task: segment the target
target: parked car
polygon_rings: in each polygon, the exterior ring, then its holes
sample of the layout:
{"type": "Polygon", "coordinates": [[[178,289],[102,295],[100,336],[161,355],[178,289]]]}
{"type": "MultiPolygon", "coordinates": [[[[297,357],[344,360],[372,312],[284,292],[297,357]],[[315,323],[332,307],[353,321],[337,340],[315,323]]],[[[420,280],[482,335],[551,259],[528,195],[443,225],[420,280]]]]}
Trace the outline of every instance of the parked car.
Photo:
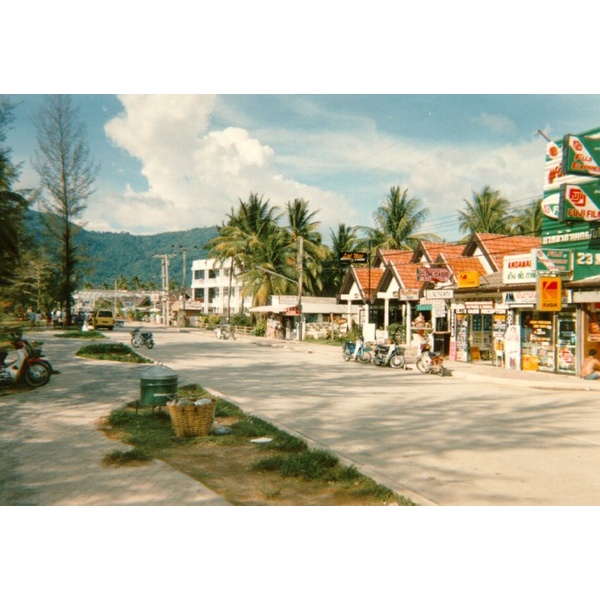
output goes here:
{"type": "Polygon", "coordinates": [[[106,328],[113,331],[115,324],[115,319],[112,310],[106,309],[101,309],[95,313],[92,321],[94,329],[106,328]]]}

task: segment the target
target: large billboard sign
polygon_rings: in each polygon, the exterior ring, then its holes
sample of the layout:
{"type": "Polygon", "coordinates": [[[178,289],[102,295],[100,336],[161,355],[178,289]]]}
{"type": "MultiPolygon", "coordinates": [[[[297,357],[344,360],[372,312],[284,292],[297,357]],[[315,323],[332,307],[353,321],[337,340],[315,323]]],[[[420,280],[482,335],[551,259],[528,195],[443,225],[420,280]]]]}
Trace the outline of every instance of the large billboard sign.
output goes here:
{"type": "Polygon", "coordinates": [[[559,220],[562,222],[577,221],[600,221],[600,182],[595,181],[591,183],[581,184],[563,184],[560,190],[559,213],[559,220]]]}
{"type": "Polygon", "coordinates": [[[581,135],[565,135],[563,143],[563,160],[562,169],[564,173],[578,175],[600,177],[600,138],[581,135]]]}

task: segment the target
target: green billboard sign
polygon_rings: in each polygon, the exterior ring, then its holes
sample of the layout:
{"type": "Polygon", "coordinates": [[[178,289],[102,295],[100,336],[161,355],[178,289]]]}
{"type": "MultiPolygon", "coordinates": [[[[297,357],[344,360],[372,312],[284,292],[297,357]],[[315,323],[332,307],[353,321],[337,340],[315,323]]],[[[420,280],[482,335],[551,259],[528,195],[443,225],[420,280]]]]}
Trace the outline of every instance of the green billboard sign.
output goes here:
{"type": "Polygon", "coordinates": [[[559,202],[559,220],[563,222],[582,221],[600,221],[600,181],[594,181],[594,182],[582,184],[562,184],[560,189],[559,202]]]}
{"type": "Polygon", "coordinates": [[[563,160],[562,169],[564,173],[587,176],[600,177],[600,138],[581,135],[569,135],[564,136],[562,156],[563,160]]]}

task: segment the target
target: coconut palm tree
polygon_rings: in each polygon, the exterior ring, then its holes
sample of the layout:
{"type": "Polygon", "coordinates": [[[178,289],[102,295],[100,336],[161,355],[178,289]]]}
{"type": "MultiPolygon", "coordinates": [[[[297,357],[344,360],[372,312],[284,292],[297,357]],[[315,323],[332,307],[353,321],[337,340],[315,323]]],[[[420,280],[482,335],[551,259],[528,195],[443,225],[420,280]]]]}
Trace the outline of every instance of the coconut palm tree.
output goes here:
{"type": "Polygon", "coordinates": [[[531,201],[527,207],[513,216],[513,232],[519,235],[537,236],[537,237],[541,236],[542,230],[542,198],[531,201]]]}
{"type": "Polygon", "coordinates": [[[466,211],[458,211],[459,215],[459,230],[470,234],[475,233],[485,233],[506,234],[510,233],[511,226],[510,203],[502,196],[498,190],[492,190],[488,184],[479,193],[473,192],[472,201],[463,200],[466,206],[466,211]]]}
{"type": "Polygon", "coordinates": [[[374,213],[375,227],[371,228],[363,227],[362,230],[366,232],[366,240],[374,252],[378,249],[399,250],[405,250],[414,249],[419,241],[437,241],[441,238],[435,234],[418,233],[419,228],[423,225],[428,215],[428,209],[422,207],[422,201],[416,197],[409,198],[407,189],[401,191],[399,186],[393,186],[385,199],[374,213]]]}
{"type": "Polygon", "coordinates": [[[338,294],[344,275],[345,267],[340,267],[339,258],[342,253],[358,251],[364,248],[363,242],[359,239],[359,228],[355,226],[348,226],[343,223],[339,223],[336,231],[330,228],[331,250],[327,259],[323,270],[326,274],[323,291],[324,295],[333,296],[338,294]]]}
{"type": "Polygon", "coordinates": [[[231,210],[226,219],[217,229],[217,235],[205,246],[209,251],[209,257],[218,259],[222,262],[232,260],[232,268],[239,272],[244,294],[252,294],[254,306],[258,304],[260,299],[264,298],[267,290],[271,288],[272,275],[260,268],[266,268],[278,272],[278,268],[287,269],[287,263],[273,265],[274,258],[280,259],[280,251],[273,252],[273,248],[281,244],[285,245],[287,240],[280,238],[278,222],[280,216],[277,210],[269,205],[269,201],[251,192],[247,201],[239,200],[239,205],[231,210]],[[265,267],[263,263],[271,265],[271,267],[265,267]]]}
{"type": "Polygon", "coordinates": [[[289,241],[289,264],[299,272],[298,257],[299,238],[302,238],[303,260],[303,289],[310,294],[315,294],[323,290],[323,285],[321,275],[324,263],[329,255],[329,250],[322,242],[322,237],[318,230],[320,223],[314,219],[318,211],[309,212],[308,201],[301,198],[287,203],[286,208],[289,223],[287,229],[289,241]]]}

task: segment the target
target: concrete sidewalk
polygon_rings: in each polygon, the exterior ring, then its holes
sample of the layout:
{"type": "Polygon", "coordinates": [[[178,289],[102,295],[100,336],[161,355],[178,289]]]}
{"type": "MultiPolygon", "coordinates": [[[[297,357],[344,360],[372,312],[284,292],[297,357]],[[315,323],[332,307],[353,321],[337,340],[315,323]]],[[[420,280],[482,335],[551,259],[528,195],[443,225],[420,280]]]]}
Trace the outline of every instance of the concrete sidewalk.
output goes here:
{"type": "Polygon", "coordinates": [[[57,340],[48,334],[36,332],[30,339],[43,339],[45,356],[62,372],[52,376],[50,384],[40,389],[1,397],[0,446],[2,461],[0,468],[0,505],[73,506],[182,506],[191,505],[218,506],[229,505],[225,500],[190,477],[157,460],[135,467],[106,467],[101,464],[104,456],[116,449],[128,449],[127,445],[109,439],[98,429],[99,421],[113,410],[138,397],[141,371],[144,366],[91,361],[74,357],[79,342],[71,340],[57,340]]]}

